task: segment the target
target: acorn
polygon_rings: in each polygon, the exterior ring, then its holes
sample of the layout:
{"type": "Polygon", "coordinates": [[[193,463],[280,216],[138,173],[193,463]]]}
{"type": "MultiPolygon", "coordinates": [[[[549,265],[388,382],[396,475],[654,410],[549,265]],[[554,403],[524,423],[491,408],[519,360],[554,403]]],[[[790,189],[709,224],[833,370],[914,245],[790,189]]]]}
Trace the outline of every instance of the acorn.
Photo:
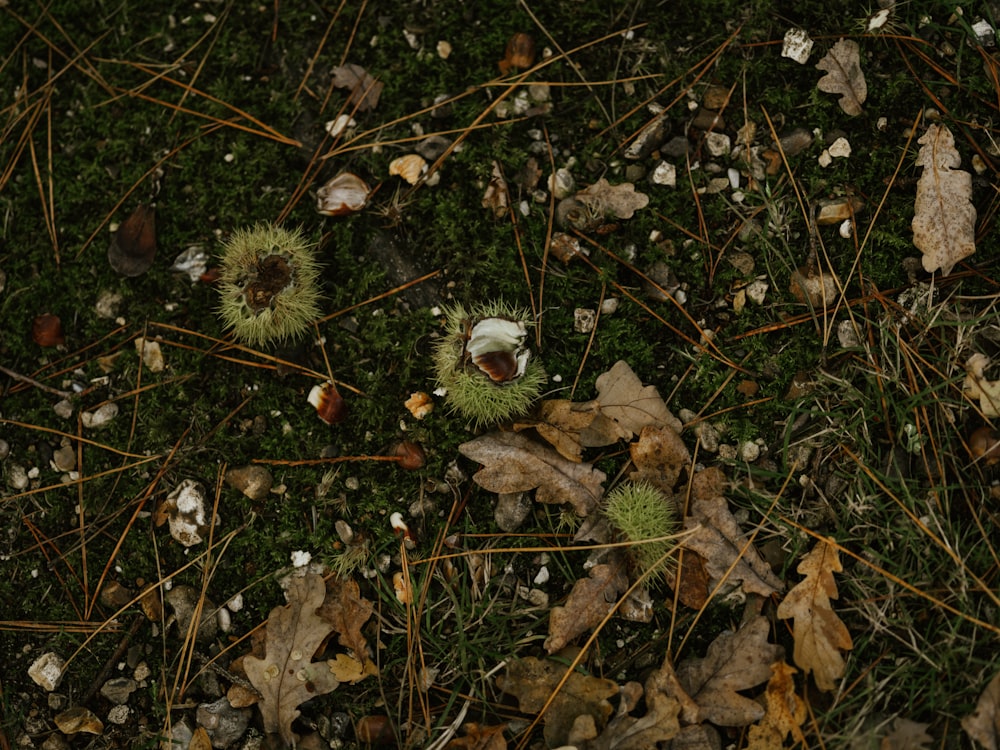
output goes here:
{"type": "Polygon", "coordinates": [[[65,343],[65,338],[60,318],[53,314],[47,313],[38,316],[33,320],[31,334],[33,341],[40,346],[45,347],[53,347],[61,345],[65,343]]]}

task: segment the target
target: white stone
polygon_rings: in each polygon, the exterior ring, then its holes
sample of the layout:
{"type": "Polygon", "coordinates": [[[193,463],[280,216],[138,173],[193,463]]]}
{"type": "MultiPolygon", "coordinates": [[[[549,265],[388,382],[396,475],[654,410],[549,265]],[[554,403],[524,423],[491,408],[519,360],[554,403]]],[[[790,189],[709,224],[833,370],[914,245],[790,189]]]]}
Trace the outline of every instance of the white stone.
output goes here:
{"type": "Polygon", "coordinates": [[[730,136],[724,133],[710,132],[705,135],[705,143],[706,149],[711,156],[718,157],[728,155],[731,149],[731,140],[730,136]]]}
{"type": "Polygon", "coordinates": [[[837,158],[845,158],[850,156],[852,151],[849,141],[843,137],[839,137],[829,146],[828,151],[831,156],[837,158]]]}
{"type": "Polygon", "coordinates": [[[671,163],[664,161],[660,161],[655,167],[651,176],[651,180],[654,184],[672,187],[676,187],[676,167],[671,163]]]}
{"type": "Polygon", "coordinates": [[[549,579],[550,574],[546,566],[542,565],[532,582],[536,585],[540,585],[546,583],[549,579]]]}
{"type": "Polygon", "coordinates": [[[740,459],[749,463],[756,461],[760,456],[761,451],[759,445],[752,441],[746,441],[740,445],[740,459]]]}
{"type": "Polygon", "coordinates": [[[65,663],[63,659],[54,652],[47,652],[34,661],[28,669],[28,676],[38,685],[48,692],[54,691],[59,685],[63,676],[65,663]]]}
{"type": "Polygon", "coordinates": [[[762,279],[756,279],[746,287],[746,294],[748,299],[758,305],[763,303],[767,292],[769,288],[768,282],[762,279]]]}
{"type": "Polygon", "coordinates": [[[94,411],[84,411],[81,415],[81,419],[84,427],[91,429],[99,429],[106,426],[117,416],[119,409],[116,403],[109,402],[102,405],[94,411]]]}
{"type": "Polygon", "coordinates": [[[311,553],[306,551],[298,550],[291,553],[291,562],[294,567],[298,568],[307,566],[311,560],[311,553]]]}
{"type": "Polygon", "coordinates": [[[787,30],[784,36],[782,51],[781,53],[782,57],[788,58],[800,64],[804,64],[808,59],[814,44],[807,31],[799,28],[792,28],[787,30]]]}
{"type": "Polygon", "coordinates": [[[331,137],[337,137],[347,129],[355,127],[358,123],[347,114],[341,114],[333,120],[326,122],[324,128],[331,137]]]}

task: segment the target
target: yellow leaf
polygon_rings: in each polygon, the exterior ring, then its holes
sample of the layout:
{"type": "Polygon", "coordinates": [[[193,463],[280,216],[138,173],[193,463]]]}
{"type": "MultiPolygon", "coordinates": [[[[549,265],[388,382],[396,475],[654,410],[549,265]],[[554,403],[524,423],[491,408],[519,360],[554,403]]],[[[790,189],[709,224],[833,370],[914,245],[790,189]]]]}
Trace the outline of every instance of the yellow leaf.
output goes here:
{"type": "Polygon", "coordinates": [[[843,571],[836,548],[824,542],[820,542],[801,561],[796,570],[806,578],[791,589],[778,607],[777,614],[781,619],[793,618],[794,662],[806,673],[812,672],[817,686],[824,691],[833,690],[837,679],[843,675],[846,666],[840,651],[852,649],[853,644],[849,631],[832,609],[830,600],[839,597],[833,573],[843,571]]]}

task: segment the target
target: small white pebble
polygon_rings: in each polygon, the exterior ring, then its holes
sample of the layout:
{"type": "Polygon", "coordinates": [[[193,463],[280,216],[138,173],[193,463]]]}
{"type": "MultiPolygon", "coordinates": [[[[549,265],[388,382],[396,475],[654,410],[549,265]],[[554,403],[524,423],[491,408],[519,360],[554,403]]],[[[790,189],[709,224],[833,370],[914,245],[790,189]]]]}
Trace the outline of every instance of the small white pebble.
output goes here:
{"type": "Polygon", "coordinates": [[[311,561],[311,553],[306,551],[298,550],[291,553],[291,562],[294,567],[298,568],[307,566],[311,561]]]}
{"type": "Polygon", "coordinates": [[[543,565],[539,570],[535,577],[534,576],[533,583],[536,585],[540,585],[546,583],[549,579],[550,575],[547,567],[543,565]]]}

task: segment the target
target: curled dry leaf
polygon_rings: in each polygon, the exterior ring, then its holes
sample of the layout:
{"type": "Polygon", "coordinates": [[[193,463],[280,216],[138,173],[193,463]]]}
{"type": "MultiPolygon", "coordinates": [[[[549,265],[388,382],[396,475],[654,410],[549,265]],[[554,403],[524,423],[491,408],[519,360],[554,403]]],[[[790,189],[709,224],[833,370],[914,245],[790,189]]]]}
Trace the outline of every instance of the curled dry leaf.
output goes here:
{"type": "Polygon", "coordinates": [[[740,529],[723,494],[725,479],[720,469],[713,467],[694,475],[692,482],[692,492],[689,516],[684,519],[684,530],[690,532],[681,539],[680,545],[686,550],[696,553],[703,559],[706,571],[712,580],[709,588],[714,589],[717,582],[724,578],[728,581],[739,582],[745,592],[759,594],[766,597],[783,590],[784,586],[740,529]]]}
{"type": "Polygon", "coordinates": [[[995,417],[1000,416],[1000,380],[990,381],[985,378],[985,370],[989,363],[989,359],[985,354],[975,353],[967,361],[965,365],[967,375],[963,385],[964,392],[968,397],[979,400],[979,406],[984,417],[995,417]]]}
{"type": "Polygon", "coordinates": [[[607,476],[588,463],[574,463],[552,449],[519,433],[491,432],[460,445],[458,450],[466,457],[483,465],[473,478],[476,483],[490,492],[503,493],[525,492],[536,488],[536,500],[543,503],[571,505],[578,516],[587,516],[596,508],[604,494],[603,483],[607,476]]]}
{"type": "Polygon", "coordinates": [[[491,210],[495,218],[500,219],[507,215],[509,204],[509,190],[500,163],[494,159],[492,166],[491,177],[483,196],[481,203],[482,207],[491,210]]]}
{"type": "Polygon", "coordinates": [[[618,685],[612,680],[586,675],[574,670],[554,697],[553,692],[568,670],[566,665],[552,660],[529,657],[510,662],[505,673],[497,678],[498,687],[504,692],[516,696],[521,712],[534,715],[538,713],[548,704],[548,708],[542,719],[544,724],[543,735],[549,747],[559,747],[567,744],[570,732],[579,716],[588,715],[599,732],[603,729],[613,710],[608,700],[619,693],[618,685]]]}
{"type": "Polygon", "coordinates": [[[395,159],[389,164],[388,171],[390,176],[399,176],[411,185],[415,185],[425,173],[427,169],[427,162],[420,156],[416,154],[408,154],[395,159]]]}
{"type": "Polygon", "coordinates": [[[833,690],[845,670],[845,663],[840,651],[852,649],[853,645],[849,631],[833,610],[829,600],[839,597],[833,574],[842,571],[838,550],[825,542],[820,542],[803,558],[796,570],[806,578],[790,590],[778,607],[777,616],[782,619],[793,618],[794,662],[806,673],[812,672],[817,686],[824,691],[833,690]]]}
{"type": "Polygon", "coordinates": [[[965,716],[961,721],[962,727],[971,738],[982,745],[987,750],[1000,750],[1000,671],[993,678],[980,696],[973,713],[965,716]]]}
{"type": "Polygon", "coordinates": [[[312,698],[333,691],[339,684],[325,662],[312,662],[313,657],[334,626],[317,613],[326,596],[326,587],[321,576],[310,574],[291,580],[288,590],[288,605],[273,608],[267,622],[265,657],[260,659],[250,654],[244,658],[245,671],[251,683],[261,694],[260,709],[267,734],[278,733],[286,746],[294,746],[298,738],[292,729],[292,723],[300,714],[299,705],[312,698]]]}
{"type": "Polygon", "coordinates": [[[610,563],[594,565],[590,570],[589,577],[577,580],[564,606],[553,607],[550,614],[549,635],[543,646],[549,654],[557,652],[579,635],[599,625],[615,605],[629,584],[625,569],[625,558],[623,554],[611,555],[610,563]]]}
{"type": "Polygon", "coordinates": [[[351,579],[331,578],[327,585],[327,594],[317,614],[331,625],[338,634],[338,643],[351,650],[357,659],[363,662],[369,662],[367,641],[362,633],[361,629],[373,613],[373,604],[361,596],[358,584],[351,579]]]}
{"type": "Polygon", "coordinates": [[[743,624],[736,632],[725,631],[710,644],[704,658],[684,660],[676,670],[677,679],[687,694],[698,705],[700,721],[707,721],[720,726],[745,726],[761,719],[765,712],[759,703],[742,695],[738,691],[750,689],[768,680],[771,675],[771,664],[783,656],[783,648],[767,642],[770,625],[765,617],[758,616],[743,624]]]}
{"type": "MultiPolygon", "coordinates": [[[[639,378],[625,361],[620,360],[609,370],[597,378],[596,385],[598,395],[596,399],[602,414],[615,422],[623,431],[627,431],[626,439],[640,433],[645,426],[668,426],[678,433],[682,430],[682,423],[670,412],[654,385],[643,386],[639,378]]],[[[586,434],[583,438],[591,445],[605,445],[609,443],[596,443],[597,436],[586,434]]]]}
{"type": "Polygon", "coordinates": [[[374,109],[377,105],[383,88],[383,84],[371,76],[362,66],[354,64],[349,64],[335,67],[332,72],[334,87],[349,90],[350,94],[347,102],[348,106],[358,112],[363,112],[374,109]]]}
{"type": "Polygon", "coordinates": [[[506,725],[486,726],[473,722],[469,722],[463,725],[464,736],[453,739],[445,746],[445,750],[506,750],[507,744],[503,736],[506,725]]]}
{"type": "Polygon", "coordinates": [[[860,49],[857,43],[852,40],[840,39],[816,65],[817,69],[827,71],[817,84],[819,90],[829,93],[840,94],[839,105],[846,114],[853,116],[859,115],[862,111],[862,106],[867,96],[867,84],[860,66],[860,49]]]}
{"type": "Polygon", "coordinates": [[[954,145],[954,139],[947,127],[933,123],[918,141],[921,146],[915,164],[924,167],[917,184],[912,225],[914,245],[923,252],[922,265],[926,271],[933,272],[939,269],[943,275],[948,275],[957,263],[975,252],[975,228],[977,213],[972,201],[972,175],[959,169],[961,159],[954,145]]]}

